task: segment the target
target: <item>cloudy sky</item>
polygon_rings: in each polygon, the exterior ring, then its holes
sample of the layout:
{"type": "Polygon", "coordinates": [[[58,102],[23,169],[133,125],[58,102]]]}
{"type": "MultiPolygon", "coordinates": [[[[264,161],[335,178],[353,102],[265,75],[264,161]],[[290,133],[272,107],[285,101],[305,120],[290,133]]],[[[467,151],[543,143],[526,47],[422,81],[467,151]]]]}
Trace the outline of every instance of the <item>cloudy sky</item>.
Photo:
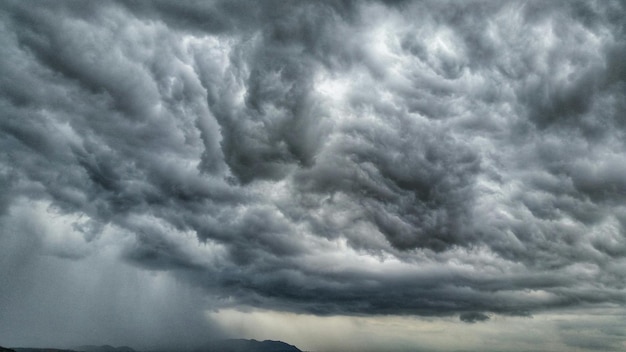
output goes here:
{"type": "Polygon", "coordinates": [[[622,1],[331,1],[327,2],[247,1],[10,1],[0,1],[0,345],[64,347],[85,344],[127,344],[137,348],[193,347],[214,338],[233,337],[285,340],[307,350],[516,351],[622,351],[626,349],[626,4],[622,1]]]}

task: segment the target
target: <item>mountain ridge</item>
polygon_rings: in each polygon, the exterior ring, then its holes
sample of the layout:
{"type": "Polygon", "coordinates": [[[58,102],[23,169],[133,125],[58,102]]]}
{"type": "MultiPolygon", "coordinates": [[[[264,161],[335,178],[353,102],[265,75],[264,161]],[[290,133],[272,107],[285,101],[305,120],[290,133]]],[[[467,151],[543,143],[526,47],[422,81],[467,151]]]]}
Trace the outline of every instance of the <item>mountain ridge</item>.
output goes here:
{"type": "Polygon", "coordinates": [[[78,351],[87,352],[137,352],[136,350],[128,346],[122,346],[116,347],[106,344],[108,345],[99,345],[101,346],[93,345],[84,345],[76,347],[77,352],[78,351]]]}
{"type": "Polygon", "coordinates": [[[228,339],[211,342],[208,346],[196,349],[196,352],[302,352],[300,349],[293,345],[291,345],[282,341],[268,340],[259,341],[254,339],[228,339]]]}
{"type": "Polygon", "coordinates": [[[72,349],[46,348],[37,348],[23,347],[5,348],[0,346],[0,352],[165,352],[163,351],[172,352],[303,352],[298,347],[279,340],[266,340],[260,341],[253,339],[224,339],[212,341],[200,347],[189,350],[183,349],[179,350],[173,349],[139,351],[127,346],[123,346],[115,347],[111,345],[83,345],[75,347],[72,349]]]}

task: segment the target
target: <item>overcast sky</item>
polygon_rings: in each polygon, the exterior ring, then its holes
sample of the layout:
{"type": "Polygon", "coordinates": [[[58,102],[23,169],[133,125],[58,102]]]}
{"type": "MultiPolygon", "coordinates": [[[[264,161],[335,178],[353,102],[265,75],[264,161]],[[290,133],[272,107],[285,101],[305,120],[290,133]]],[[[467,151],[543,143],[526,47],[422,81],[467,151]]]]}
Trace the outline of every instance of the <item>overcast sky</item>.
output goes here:
{"type": "Polygon", "coordinates": [[[626,351],[626,4],[622,1],[335,1],[331,2],[249,1],[9,1],[0,1],[0,345],[64,347],[85,344],[127,344],[137,348],[192,347],[213,338],[236,337],[285,340],[307,350],[570,351],[626,351]]]}

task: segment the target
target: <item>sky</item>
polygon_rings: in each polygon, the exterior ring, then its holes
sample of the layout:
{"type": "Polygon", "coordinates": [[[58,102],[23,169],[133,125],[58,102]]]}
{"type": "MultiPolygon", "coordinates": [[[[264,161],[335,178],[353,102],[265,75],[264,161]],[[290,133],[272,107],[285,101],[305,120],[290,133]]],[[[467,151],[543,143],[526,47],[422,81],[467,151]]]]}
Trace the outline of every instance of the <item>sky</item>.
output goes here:
{"type": "Polygon", "coordinates": [[[625,351],[626,343],[626,4],[622,1],[80,1],[5,1],[0,7],[0,346],[68,347],[86,344],[130,345],[138,349],[193,348],[218,338],[279,339],[311,351],[625,351]]]}

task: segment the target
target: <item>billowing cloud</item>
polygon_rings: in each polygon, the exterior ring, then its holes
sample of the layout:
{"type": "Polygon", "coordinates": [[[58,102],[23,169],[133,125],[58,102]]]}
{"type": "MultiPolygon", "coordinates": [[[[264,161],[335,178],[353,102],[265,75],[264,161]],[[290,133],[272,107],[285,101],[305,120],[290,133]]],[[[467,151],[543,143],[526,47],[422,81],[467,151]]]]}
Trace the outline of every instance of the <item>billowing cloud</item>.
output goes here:
{"type": "Polygon", "coordinates": [[[459,316],[463,322],[484,321],[494,314],[525,317],[537,312],[588,307],[621,307],[625,304],[626,240],[626,155],[625,136],[626,40],[622,2],[328,2],[305,3],[277,2],[59,2],[34,5],[29,2],[8,1],[0,5],[0,150],[0,242],[8,244],[1,277],[12,278],[19,262],[43,255],[90,267],[93,274],[104,262],[99,253],[106,247],[108,260],[144,273],[164,275],[193,291],[201,310],[241,306],[320,315],[398,315],[459,316]]]}

